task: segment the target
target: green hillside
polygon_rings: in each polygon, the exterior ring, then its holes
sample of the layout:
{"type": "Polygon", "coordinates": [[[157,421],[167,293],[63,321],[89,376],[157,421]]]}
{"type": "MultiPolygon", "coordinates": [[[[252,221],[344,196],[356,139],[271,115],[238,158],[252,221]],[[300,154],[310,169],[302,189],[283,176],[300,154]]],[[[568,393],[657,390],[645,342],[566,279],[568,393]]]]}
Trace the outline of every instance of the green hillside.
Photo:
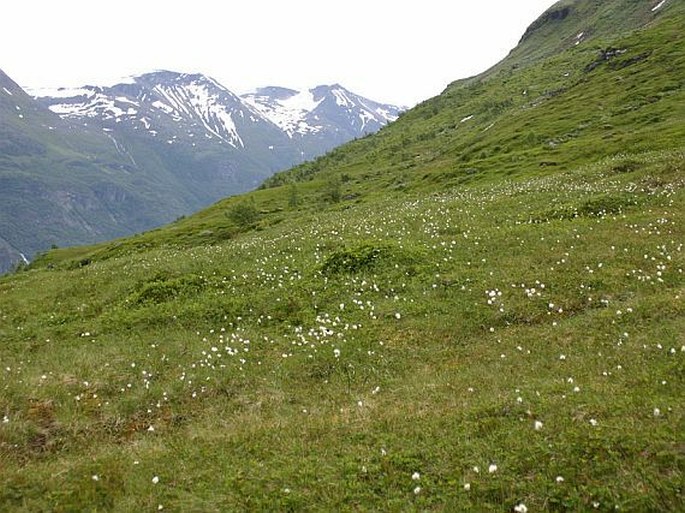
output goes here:
{"type": "Polygon", "coordinates": [[[532,26],[510,57],[481,76],[456,82],[379,132],[272,178],[254,193],[229,199],[158,230],[98,245],[49,251],[21,272],[0,279],[0,511],[681,511],[685,478],[685,313],[682,300],[685,289],[685,152],[685,45],[681,35],[685,14],[682,2],[650,2],[559,2],[532,26]],[[579,44],[557,44],[590,24],[596,28],[579,44]],[[569,6],[566,16],[550,15],[569,6]]]}

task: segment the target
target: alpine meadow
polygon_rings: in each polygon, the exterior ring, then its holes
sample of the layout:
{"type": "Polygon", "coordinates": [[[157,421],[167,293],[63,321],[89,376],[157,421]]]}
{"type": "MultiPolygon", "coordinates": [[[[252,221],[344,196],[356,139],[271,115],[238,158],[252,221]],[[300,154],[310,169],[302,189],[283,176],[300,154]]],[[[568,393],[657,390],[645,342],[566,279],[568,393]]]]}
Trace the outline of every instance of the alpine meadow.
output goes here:
{"type": "Polygon", "coordinates": [[[158,229],[95,245],[50,250],[0,281],[0,512],[143,511],[501,511],[505,512],[682,511],[685,503],[685,71],[685,2],[678,0],[561,0],[534,22],[505,60],[480,75],[456,82],[378,131],[272,177],[252,192],[229,198],[158,229]]]}

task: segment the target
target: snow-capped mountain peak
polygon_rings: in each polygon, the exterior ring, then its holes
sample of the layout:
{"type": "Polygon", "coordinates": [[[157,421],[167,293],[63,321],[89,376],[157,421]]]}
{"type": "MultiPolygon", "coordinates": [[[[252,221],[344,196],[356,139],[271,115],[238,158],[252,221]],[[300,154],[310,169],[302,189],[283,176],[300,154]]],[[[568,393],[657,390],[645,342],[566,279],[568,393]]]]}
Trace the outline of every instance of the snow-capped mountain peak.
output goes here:
{"type": "Polygon", "coordinates": [[[317,156],[351,139],[376,131],[399,115],[400,109],[396,106],[381,104],[355,94],[338,84],[321,86],[299,91],[281,87],[265,87],[239,97],[215,80],[202,74],[191,74],[160,70],[138,76],[128,77],[115,85],[36,90],[29,92],[56,114],[73,122],[102,128],[114,142],[119,141],[122,130],[139,134],[172,145],[183,144],[192,148],[207,144],[224,144],[241,151],[251,146],[257,151],[284,152],[289,155],[298,155],[298,161],[317,156]]]}
{"type": "Polygon", "coordinates": [[[308,90],[300,91],[276,87],[268,87],[242,95],[242,99],[251,105],[263,115],[287,133],[290,138],[318,133],[334,126],[349,133],[356,133],[353,137],[377,130],[387,123],[396,119],[401,109],[395,106],[381,104],[352,93],[338,84],[322,85],[308,90]]]}
{"type": "Polygon", "coordinates": [[[236,118],[256,118],[257,113],[248,108],[238,97],[214,80],[201,74],[186,74],[167,71],[157,71],[135,77],[109,87],[87,86],[79,88],[64,88],[53,90],[35,90],[30,93],[47,104],[50,109],[61,116],[72,120],[95,119],[104,122],[106,127],[111,129],[111,124],[125,122],[146,130],[154,137],[169,120],[185,127],[186,136],[193,137],[199,135],[198,127],[209,137],[214,137],[235,147],[243,147],[244,143],[237,127],[236,118]]]}

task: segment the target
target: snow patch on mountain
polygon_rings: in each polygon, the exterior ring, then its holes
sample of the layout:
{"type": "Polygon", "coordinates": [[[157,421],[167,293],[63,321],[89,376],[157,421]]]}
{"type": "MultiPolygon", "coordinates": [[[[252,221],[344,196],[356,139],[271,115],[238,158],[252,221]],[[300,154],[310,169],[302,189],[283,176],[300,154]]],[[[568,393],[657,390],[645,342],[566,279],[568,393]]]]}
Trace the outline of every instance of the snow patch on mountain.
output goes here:
{"type": "Polygon", "coordinates": [[[57,101],[48,106],[51,111],[65,118],[77,119],[86,118],[111,119],[117,120],[124,116],[133,116],[137,114],[139,105],[128,98],[119,96],[114,98],[109,95],[100,87],[87,86],[78,88],[36,89],[28,92],[36,98],[50,98],[57,101]]]}
{"type": "Polygon", "coordinates": [[[316,109],[323,99],[316,100],[311,90],[299,92],[290,90],[279,90],[280,92],[287,91],[288,96],[282,97],[263,94],[271,88],[267,88],[242,96],[243,100],[255,109],[262,115],[285,132],[292,138],[294,133],[303,134],[319,132],[322,127],[307,123],[306,119],[309,114],[316,109]]]}
{"type": "Polygon", "coordinates": [[[187,117],[196,118],[200,121],[207,131],[234,146],[244,147],[244,143],[238,132],[231,114],[222,102],[217,91],[210,90],[209,86],[231,95],[213,80],[195,81],[178,86],[166,87],[160,85],[153,89],[166,99],[168,105],[172,108],[171,115],[176,114],[180,118],[187,117]]]}
{"type": "Polygon", "coordinates": [[[661,0],[658,4],[651,9],[652,12],[655,12],[661,8],[666,2],[666,0],[661,0]]]}
{"type": "Polygon", "coordinates": [[[335,98],[336,104],[342,107],[349,107],[354,106],[354,102],[352,102],[346,94],[344,90],[338,89],[331,89],[331,92],[335,98]]]}

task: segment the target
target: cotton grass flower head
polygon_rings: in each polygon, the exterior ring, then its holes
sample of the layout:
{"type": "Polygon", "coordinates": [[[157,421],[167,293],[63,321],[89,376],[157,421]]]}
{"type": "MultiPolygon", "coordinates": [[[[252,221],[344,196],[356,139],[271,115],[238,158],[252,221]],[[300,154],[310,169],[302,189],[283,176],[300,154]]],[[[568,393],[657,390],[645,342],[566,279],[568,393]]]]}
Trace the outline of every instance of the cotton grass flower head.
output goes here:
{"type": "Polygon", "coordinates": [[[528,510],[527,506],[523,503],[519,503],[514,507],[514,511],[517,513],[526,513],[529,511],[528,510]]]}
{"type": "Polygon", "coordinates": [[[488,470],[489,473],[495,473],[498,469],[497,465],[493,463],[489,465],[488,470]]]}

